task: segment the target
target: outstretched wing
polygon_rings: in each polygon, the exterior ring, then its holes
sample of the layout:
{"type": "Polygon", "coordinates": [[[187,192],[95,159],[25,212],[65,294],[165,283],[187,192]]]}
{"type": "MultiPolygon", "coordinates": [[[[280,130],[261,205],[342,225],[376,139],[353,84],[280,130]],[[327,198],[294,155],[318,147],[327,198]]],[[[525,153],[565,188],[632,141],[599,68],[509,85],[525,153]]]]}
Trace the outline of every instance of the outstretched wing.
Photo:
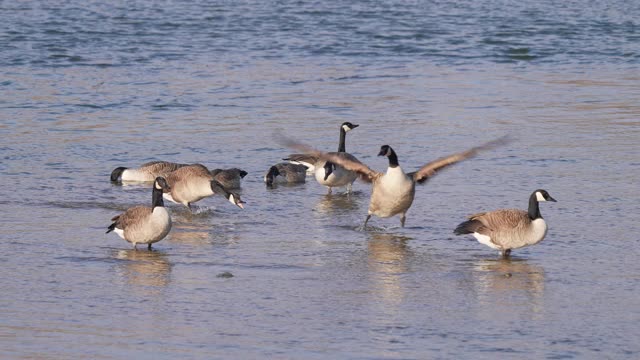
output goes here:
{"type": "Polygon", "coordinates": [[[407,174],[407,175],[412,177],[418,183],[422,184],[428,179],[436,174],[441,170],[449,166],[472,157],[476,156],[479,152],[492,149],[505,144],[509,142],[508,136],[504,136],[495,140],[491,141],[479,146],[464,151],[440,158],[425,165],[417,171],[407,174]]]}
{"type": "Polygon", "coordinates": [[[353,157],[346,156],[342,153],[328,153],[320,151],[280,134],[276,134],[276,139],[280,144],[315,157],[322,160],[331,162],[348,170],[356,172],[365,180],[371,181],[378,173],[362,163],[358,161],[353,157]]]}
{"type": "Polygon", "coordinates": [[[310,165],[314,165],[318,160],[316,157],[308,154],[290,154],[287,158],[283,158],[283,160],[285,160],[296,163],[302,164],[304,165],[305,163],[310,165]]]}

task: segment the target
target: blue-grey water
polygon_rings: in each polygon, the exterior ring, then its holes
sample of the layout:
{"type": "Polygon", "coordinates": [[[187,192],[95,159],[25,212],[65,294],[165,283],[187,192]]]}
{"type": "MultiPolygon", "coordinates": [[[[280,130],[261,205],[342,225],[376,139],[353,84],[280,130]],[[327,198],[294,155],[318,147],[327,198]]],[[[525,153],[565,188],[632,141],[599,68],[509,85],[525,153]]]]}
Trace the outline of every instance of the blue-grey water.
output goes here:
{"type": "Polygon", "coordinates": [[[0,2],[0,52],[0,357],[4,359],[160,359],[267,358],[290,359],[573,359],[640,359],[640,187],[640,3],[632,1],[352,1],[314,2],[274,1],[92,1],[0,2]],[[338,191],[331,196],[310,177],[305,185],[266,189],[261,178],[269,167],[291,152],[274,141],[273,132],[283,132],[319,148],[335,151],[341,122],[361,124],[347,136],[347,149],[374,169],[385,170],[386,160],[375,156],[381,144],[392,144],[408,172],[436,158],[509,133],[513,142],[444,171],[419,189],[404,229],[397,219],[372,218],[370,231],[356,231],[366,215],[370,186],[356,181],[351,197],[338,191]],[[111,185],[108,174],[117,166],[136,166],[151,160],[203,163],[211,168],[240,167],[249,172],[241,191],[247,207],[241,211],[219,197],[200,200],[194,214],[172,203],[173,230],[153,251],[137,250],[115,235],[104,233],[112,217],[134,205],[150,203],[149,185],[111,185]],[[550,228],[546,239],[536,246],[514,251],[510,261],[469,237],[454,237],[451,230],[469,214],[504,207],[525,208],[530,192],[544,187],[559,202],[540,205],[550,228]]]}

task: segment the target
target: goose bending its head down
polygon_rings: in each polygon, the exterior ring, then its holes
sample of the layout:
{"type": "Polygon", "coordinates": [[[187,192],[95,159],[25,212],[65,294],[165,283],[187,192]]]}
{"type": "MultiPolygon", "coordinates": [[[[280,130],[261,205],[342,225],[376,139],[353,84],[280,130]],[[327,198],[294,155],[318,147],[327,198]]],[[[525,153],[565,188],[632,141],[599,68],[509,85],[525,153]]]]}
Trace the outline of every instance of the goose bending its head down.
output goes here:
{"type": "Polygon", "coordinates": [[[290,139],[281,137],[280,141],[286,146],[308,153],[321,159],[334,163],[347,170],[357,173],[363,181],[372,183],[372,191],[369,206],[368,213],[363,225],[364,229],[372,215],[383,218],[400,215],[401,226],[405,226],[406,213],[413,203],[416,183],[422,184],[446,167],[472,157],[483,151],[494,148],[507,142],[506,137],[501,138],[467,150],[444,157],[428,163],[415,172],[407,173],[400,167],[396,152],[388,145],[383,145],[377,155],[388,157],[389,164],[386,172],[376,172],[361,162],[352,160],[330,153],[322,152],[290,139]]]}
{"type": "Polygon", "coordinates": [[[163,197],[163,190],[170,190],[169,186],[164,178],[158,177],[154,182],[152,193],[152,203],[151,207],[145,206],[137,206],[130,208],[123,213],[112,218],[113,223],[108,228],[107,233],[113,231],[128,242],[132,243],[135,249],[137,249],[137,244],[147,244],[150,251],[152,244],[161,240],[168,234],[171,228],[171,218],[164,206],[163,197]]]}
{"type": "MultiPolygon", "coordinates": [[[[332,161],[328,161],[313,154],[305,153],[307,154],[292,154],[284,160],[306,166],[310,171],[312,170],[317,182],[328,188],[328,193],[332,193],[332,187],[338,187],[347,186],[347,192],[351,192],[352,184],[358,176],[357,172],[350,171],[332,161]]],[[[333,155],[339,156],[347,160],[355,162],[360,162],[356,157],[346,152],[346,133],[360,126],[349,122],[343,122],[340,127],[340,136],[339,140],[338,151],[329,153],[333,155]]]]}
{"type": "Polygon", "coordinates": [[[468,217],[468,220],[458,225],[454,231],[455,235],[471,234],[481,243],[499,251],[503,257],[509,257],[511,250],[536,244],[543,240],[547,232],[547,225],[540,212],[539,202],[547,201],[556,202],[546,190],[538,189],[533,192],[529,198],[529,206],[528,211],[516,209],[502,209],[474,214],[468,217]]]}
{"type": "Polygon", "coordinates": [[[307,167],[303,165],[288,163],[278,163],[278,164],[271,166],[269,170],[264,177],[264,181],[268,187],[278,183],[289,183],[287,184],[304,183],[306,180],[306,175],[307,167]]]}
{"type": "Polygon", "coordinates": [[[141,165],[139,168],[133,168],[119,167],[113,170],[110,177],[111,182],[129,181],[142,182],[152,182],[158,177],[162,177],[166,178],[168,174],[182,167],[187,166],[187,164],[183,164],[164,161],[152,161],[141,165]]]}
{"type": "Polygon", "coordinates": [[[175,203],[179,203],[191,208],[191,204],[200,200],[206,197],[212,196],[215,194],[220,194],[233,204],[243,209],[244,203],[237,193],[230,192],[216,180],[214,178],[206,167],[200,164],[194,164],[182,167],[171,173],[167,176],[167,181],[171,189],[163,194],[166,199],[175,203]]]}

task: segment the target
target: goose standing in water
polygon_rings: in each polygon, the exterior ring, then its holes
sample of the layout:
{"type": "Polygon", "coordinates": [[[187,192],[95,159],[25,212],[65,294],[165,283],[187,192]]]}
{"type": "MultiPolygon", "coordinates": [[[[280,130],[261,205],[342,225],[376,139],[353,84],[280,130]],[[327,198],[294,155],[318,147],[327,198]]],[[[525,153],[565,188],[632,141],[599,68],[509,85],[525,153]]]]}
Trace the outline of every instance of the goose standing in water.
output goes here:
{"type": "Polygon", "coordinates": [[[279,163],[271,167],[263,179],[267,186],[273,186],[274,184],[283,183],[293,184],[298,183],[304,183],[306,180],[306,175],[307,167],[303,165],[288,163],[279,163]]]}
{"type": "Polygon", "coordinates": [[[504,258],[509,257],[511,250],[536,244],[543,240],[547,232],[547,225],[539,210],[539,202],[547,201],[556,202],[545,189],[537,189],[530,195],[528,211],[516,209],[502,209],[474,214],[468,217],[469,220],[458,225],[454,231],[455,235],[471,234],[481,243],[499,251],[504,258]]]}
{"type": "MultiPolygon", "coordinates": [[[[352,189],[352,184],[358,176],[356,172],[348,170],[343,167],[338,165],[333,161],[328,161],[312,154],[293,154],[284,159],[290,162],[300,164],[305,166],[309,169],[313,169],[315,177],[318,183],[327,187],[330,195],[332,192],[332,188],[346,186],[349,194],[352,189]]],[[[354,156],[346,152],[346,133],[351,130],[356,128],[360,125],[344,122],[340,128],[340,134],[338,152],[330,152],[329,154],[342,158],[349,161],[359,163],[359,160],[354,156]]]]}
{"type": "Polygon", "coordinates": [[[161,240],[169,233],[172,224],[170,215],[164,206],[163,197],[163,190],[170,190],[169,186],[164,178],[158,177],[154,182],[152,193],[152,203],[151,207],[145,206],[137,206],[130,208],[123,213],[112,218],[113,223],[108,228],[107,233],[113,231],[127,241],[133,244],[133,248],[137,250],[137,244],[147,244],[150,251],[152,244],[161,240]]]}
{"type": "Polygon", "coordinates": [[[163,193],[164,198],[175,203],[183,204],[191,209],[191,204],[209,196],[216,194],[220,194],[225,197],[228,201],[237,206],[243,209],[243,203],[238,194],[230,192],[216,180],[214,178],[206,167],[200,164],[194,164],[182,167],[172,172],[168,175],[166,180],[171,189],[163,193]]]}
{"type": "Polygon", "coordinates": [[[417,171],[406,174],[400,166],[395,151],[388,145],[383,145],[377,156],[387,156],[389,163],[386,173],[374,171],[360,161],[355,161],[330,153],[325,153],[314,149],[308,146],[286,138],[280,138],[284,145],[336,164],[347,170],[358,173],[362,180],[372,183],[372,192],[367,216],[362,227],[364,230],[372,215],[384,218],[400,215],[401,226],[405,227],[406,213],[411,206],[415,196],[415,183],[422,184],[446,167],[477,155],[481,151],[488,150],[505,143],[507,138],[501,138],[476,147],[435,160],[425,165],[417,171]]]}

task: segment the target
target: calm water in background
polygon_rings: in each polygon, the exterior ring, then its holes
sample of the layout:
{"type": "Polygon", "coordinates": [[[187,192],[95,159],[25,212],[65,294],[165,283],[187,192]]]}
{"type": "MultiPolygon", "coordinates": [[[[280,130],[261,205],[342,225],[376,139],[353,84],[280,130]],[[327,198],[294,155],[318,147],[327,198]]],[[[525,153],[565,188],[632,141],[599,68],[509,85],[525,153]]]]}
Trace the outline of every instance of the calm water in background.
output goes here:
{"type": "Polygon", "coordinates": [[[640,161],[640,5],[617,0],[604,4],[586,1],[518,3],[508,1],[400,2],[353,1],[310,4],[295,2],[143,2],[27,2],[0,3],[0,172],[3,186],[0,190],[0,358],[394,358],[640,358],[640,256],[638,232],[640,161]],[[325,150],[336,150],[339,124],[345,120],[362,125],[347,137],[347,149],[375,169],[385,169],[386,159],[375,157],[381,144],[392,144],[408,172],[436,158],[508,133],[513,143],[451,168],[420,188],[404,229],[397,219],[372,219],[369,232],[355,231],[366,215],[369,185],[356,182],[353,196],[330,195],[312,179],[305,185],[266,190],[261,179],[268,167],[290,152],[273,141],[273,131],[281,131],[325,150]],[[134,250],[116,235],[104,233],[111,217],[131,206],[151,203],[148,186],[114,186],[107,181],[112,168],[157,160],[203,163],[211,167],[240,167],[250,172],[243,182],[244,211],[216,197],[201,201],[195,214],[172,204],[173,232],[151,252],[134,250]],[[525,208],[531,190],[545,187],[559,202],[542,204],[541,210],[551,227],[544,243],[514,252],[512,260],[500,260],[494,251],[470,239],[452,236],[452,229],[470,213],[502,207],[525,208]]]}

